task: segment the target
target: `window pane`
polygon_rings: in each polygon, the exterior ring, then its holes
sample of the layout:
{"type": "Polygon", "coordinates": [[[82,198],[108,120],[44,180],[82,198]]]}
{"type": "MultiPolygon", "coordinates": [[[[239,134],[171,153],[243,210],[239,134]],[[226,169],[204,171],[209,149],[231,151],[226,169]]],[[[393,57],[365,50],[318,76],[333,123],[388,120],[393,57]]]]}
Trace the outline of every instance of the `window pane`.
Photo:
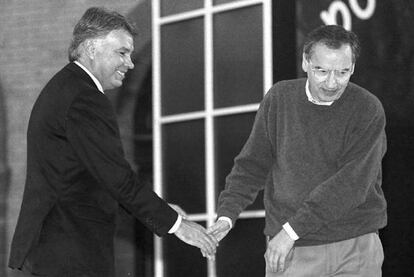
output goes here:
{"type": "Polygon", "coordinates": [[[259,102],[263,95],[263,64],[262,5],[255,6],[217,14],[214,17],[214,105],[216,107],[225,107],[259,102]]]}
{"type": "MultiPolygon", "coordinates": [[[[255,113],[246,113],[242,114],[218,117],[215,120],[215,141],[216,161],[215,165],[216,177],[216,187],[217,199],[220,192],[224,189],[226,176],[230,173],[234,163],[234,159],[239,153],[246,142],[251,130],[255,117],[255,113]]],[[[246,209],[253,210],[264,209],[263,202],[263,192],[260,192],[254,203],[246,209]]]]}
{"type": "Polygon", "coordinates": [[[196,111],[204,109],[204,50],[203,17],[163,26],[161,30],[161,95],[162,115],[168,115],[196,111]]]}
{"type": "Polygon", "coordinates": [[[169,124],[164,125],[162,130],[163,134],[163,183],[165,199],[169,202],[180,205],[187,213],[200,213],[205,212],[205,167],[204,136],[204,120],[194,120],[192,121],[169,124]]]}
{"type": "MultiPolygon", "coordinates": [[[[165,267],[165,277],[190,276],[198,276],[202,277],[207,276],[207,259],[203,257],[199,249],[199,248],[188,245],[182,242],[174,236],[167,236],[163,238],[164,259],[163,259],[165,267]]],[[[205,225],[203,222],[203,228],[205,225]]]]}
{"type": "Polygon", "coordinates": [[[264,219],[239,219],[235,226],[221,242],[218,248],[216,259],[217,261],[217,276],[220,277],[235,276],[240,277],[265,276],[265,266],[264,255],[266,247],[265,238],[263,233],[264,225],[264,219]]]}
{"type": "Polygon", "coordinates": [[[165,16],[182,12],[190,11],[196,9],[203,8],[203,0],[161,0],[161,16],[165,16]]]}

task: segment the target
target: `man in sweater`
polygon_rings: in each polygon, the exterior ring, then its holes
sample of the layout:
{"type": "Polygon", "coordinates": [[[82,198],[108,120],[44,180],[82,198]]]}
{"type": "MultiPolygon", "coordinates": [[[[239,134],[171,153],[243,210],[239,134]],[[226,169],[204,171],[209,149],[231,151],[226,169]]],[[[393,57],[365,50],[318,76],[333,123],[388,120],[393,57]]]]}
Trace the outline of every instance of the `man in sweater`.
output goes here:
{"type": "Polygon", "coordinates": [[[373,94],[349,81],[359,54],[359,43],[355,34],[340,27],[331,25],[317,28],[308,35],[303,50],[302,68],[307,74],[307,79],[283,81],[275,84],[265,96],[259,108],[251,134],[240,154],[236,157],[234,167],[226,179],[226,186],[219,196],[218,205],[218,221],[208,229],[220,241],[231,229],[240,213],[253,202],[259,190],[264,189],[264,204],[266,213],[264,233],[268,241],[265,257],[266,263],[266,276],[380,276],[384,255],[377,231],[387,223],[386,203],[381,186],[381,161],[386,151],[385,120],[384,110],[380,102],[373,94]]]}

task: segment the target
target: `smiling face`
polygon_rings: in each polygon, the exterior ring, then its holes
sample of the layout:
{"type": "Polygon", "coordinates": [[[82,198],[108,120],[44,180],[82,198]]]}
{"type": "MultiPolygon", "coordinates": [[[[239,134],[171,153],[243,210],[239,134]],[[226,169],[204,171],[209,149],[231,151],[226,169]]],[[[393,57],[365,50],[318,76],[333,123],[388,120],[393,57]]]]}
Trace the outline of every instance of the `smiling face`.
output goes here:
{"type": "Polygon", "coordinates": [[[348,85],[350,77],[354,70],[354,65],[351,47],[347,44],[342,45],[339,49],[332,49],[323,44],[319,43],[313,46],[313,48],[308,61],[303,54],[302,68],[307,73],[310,92],[314,98],[322,102],[330,102],[339,99],[348,85]]]}
{"type": "Polygon", "coordinates": [[[131,54],[133,50],[133,37],[126,31],[121,29],[112,31],[102,38],[98,38],[90,42],[89,57],[90,59],[88,68],[91,72],[100,82],[104,90],[120,87],[127,71],[133,68],[134,66],[131,60],[131,54]]]}

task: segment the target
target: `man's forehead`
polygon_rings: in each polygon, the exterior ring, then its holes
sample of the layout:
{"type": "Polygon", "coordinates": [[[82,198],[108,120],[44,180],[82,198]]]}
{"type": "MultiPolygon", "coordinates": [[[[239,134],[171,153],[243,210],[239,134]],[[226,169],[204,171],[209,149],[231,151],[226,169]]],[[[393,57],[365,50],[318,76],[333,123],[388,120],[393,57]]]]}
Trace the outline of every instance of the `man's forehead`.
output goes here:
{"type": "Polygon", "coordinates": [[[105,36],[104,40],[109,43],[112,43],[117,46],[115,48],[126,50],[132,52],[134,49],[134,41],[133,37],[130,33],[125,30],[121,29],[117,29],[119,30],[114,30],[110,32],[105,36]]]}
{"type": "Polygon", "coordinates": [[[118,48],[118,50],[123,51],[129,52],[133,52],[134,51],[134,47],[133,46],[129,47],[121,46],[122,47],[118,48]]]}
{"type": "Polygon", "coordinates": [[[314,62],[318,61],[319,62],[323,62],[323,61],[327,62],[331,61],[332,62],[344,63],[349,64],[347,63],[352,63],[352,50],[350,46],[348,45],[343,45],[339,48],[332,48],[328,47],[325,45],[316,45],[312,54],[311,58],[314,62]]]}
{"type": "Polygon", "coordinates": [[[348,52],[352,53],[352,49],[350,45],[351,44],[342,44],[338,47],[329,45],[325,43],[319,42],[320,43],[316,43],[313,47],[313,51],[335,51],[348,52]]]}

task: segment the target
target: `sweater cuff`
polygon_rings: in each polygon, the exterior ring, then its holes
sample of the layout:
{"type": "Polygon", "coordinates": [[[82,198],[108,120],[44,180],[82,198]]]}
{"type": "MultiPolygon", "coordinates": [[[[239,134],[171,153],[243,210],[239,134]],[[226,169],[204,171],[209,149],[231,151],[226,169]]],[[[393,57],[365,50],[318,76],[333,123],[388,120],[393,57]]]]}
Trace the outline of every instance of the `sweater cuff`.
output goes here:
{"type": "Polygon", "coordinates": [[[288,234],[291,239],[295,241],[299,239],[298,235],[296,233],[287,221],[283,226],[283,228],[288,234]]]}
{"type": "Polygon", "coordinates": [[[230,230],[233,226],[232,221],[229,217],[223,216],[222,216],[218,218],[217,221],[222,220],[223,220],[229,223],[230,227],[230,230]]]}

